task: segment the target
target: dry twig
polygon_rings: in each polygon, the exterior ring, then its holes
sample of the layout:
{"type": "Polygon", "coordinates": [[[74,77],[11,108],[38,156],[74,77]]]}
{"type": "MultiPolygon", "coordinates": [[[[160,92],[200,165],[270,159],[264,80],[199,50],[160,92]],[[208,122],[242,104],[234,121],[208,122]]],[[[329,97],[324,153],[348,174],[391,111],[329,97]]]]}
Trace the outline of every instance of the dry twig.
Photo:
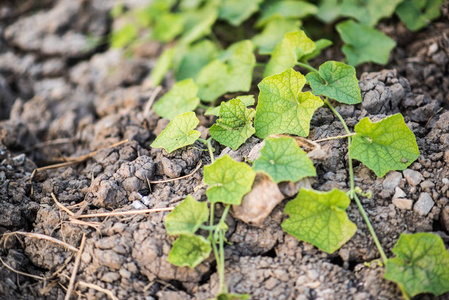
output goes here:
{"type": "Polygon", "coordinates": [[[160,87],[159,85],[153,92],[150,97],[148,101],[145,106],[143,113],[144,118],[145,117],[148,116],[151,108],[155,100],[155,99],[159,93],[162,89],[161,85],[160,87]]]}
{"type": "Polygon", "coordinates": [[[53,199],[56,205],[61,209],[67,213],[71,216],[75,215],[74,214],[73,212],[68,209],[59,202],[55,196],[53,192],[52,191],[51,196],[53,199]]]}
{"type": "Polygon", "coordinates": [[[119,212],[111,212],[99,213],[89,214],[77,216],[77,218],[82,218],[103,217],[116,216],[131,215],[144,214],[148,213],[159,212],[171,211],[175,208],[173,207],[169,207],[165,208],[158,208],[152,209],[138,210],[119,212]]]}
{"type": "Polygon", "coordinates": [[[47,280],[47,278],[39,276],[26,273],[16,270],[4,262],[2,258],[0,256],[0,260],[3,265],[7,268],[13,272],[21,275],[30,277],[35,279],[42,280],[47,280]]]}
{"type": "Polygon", "coordinates": [[[42,148],[50,146],[64,144],[70,143],[74,140],[70,138],[61,138],[59,139],[51,140],[39,143],[32,146],[24,151],[25,152],[29,152],[33,150],[38,148],[42,148]]]}
{"type": "Polygon", "coordinates": [[[75,281],[79,266],[80,265],[81,255],[84,249],[85,241],[86,238],[84,233],[83,235],[79,249],[76,257],[75,262],[70,280],[67,292],[65,298],[65,300],[69,300],[71,296],[75,281]]]}
{"type": "Polygon", "coordinates": [[[101,223],[99,222],[90,221],[88,222],[76,219],[77,218],[70,218],[70,222],[75,225],[78,225],[91,227],[97,230],[101,227],[101,223]]]}
{"type": "Polygon", "coordinates": [[[100,287],[100,286],[93,284],[81,281],[79,281],[78,284],[86,287],[89,288],[96,290],[103,293],[107,295],[112,299],[115,300],[119,300],[119,298],[118,298],[110,291],[100,287]]]}
{"type": "Polygon", "coordinates": [[[78,252],[78,249],[64,242],[49,236],[41,234],[36,233],[32,233],[16,231],[17,232],[13,232],[4,234],[5,239],[4,242],[5,244],[7,240],[11,235],[22,235],[28,237],[42,239],[50,241],[54,243],[59,244],[75,252],[78,252]]]}

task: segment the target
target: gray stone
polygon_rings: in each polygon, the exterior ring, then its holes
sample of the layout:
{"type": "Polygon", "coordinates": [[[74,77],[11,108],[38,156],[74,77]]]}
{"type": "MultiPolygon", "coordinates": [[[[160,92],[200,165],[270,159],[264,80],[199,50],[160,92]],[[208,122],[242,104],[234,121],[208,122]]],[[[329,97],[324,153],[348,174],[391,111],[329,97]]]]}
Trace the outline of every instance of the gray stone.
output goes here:
{"type": "Polygon", "coordinates": [[[417,185],[422,181],[424,180],[424,179],[423,175],[419,172],[412,170],[408,169],[404,171],[403,170],[403,174],[408,183],[412,186],[416,186],[417,185]]]}
{"type": "Polygon", "coordinates": [[[393,204],[398,208],[407,210],[411,210],[412,209],[413,201],[409,199],[401,198],[397,198],[392,200],[393,204]]]}
{"type": "Polygon", "coordinates": [[[396,171],[393,171],[388,173],[383,182],[383,187],[386,189],[395,189],[399,184],[402,178],[402,174],[401,173],[396,171]]]}
{"type": "Polygon", "coordinates": [[[271,290],[277,285],[278,281],[273,277],[269,278],[265,283],[265,287],[266,289],[271,290]]]}
{"type": "Polygon", "coordinates": [[[383,189],[379,194],[380,197],[384,199],[390,198],[393,194],[395,192],[391,189],[383,189]]]}
{"type": "Polygon", "coordinates": [[[422,189],[432,188],[436,186],[435,185],[432,181],[428,180],[424,180],[426,181],[423,181],[420,185],[422,189]]]}
{"type": "Polygon", "coordinates": [[[138,200],[134,201],[133,200],[132,205],[133,209],[139,210],[143,209],[147,209],[147,208],[143,203],[138,200]]]}
{"type": "Polygon", "coordinates": [[[113,272],[109,272],[107,273],[106,273],[102,276],[101,281],[110,283],[115,281],[119,279],[120,279],[120,275],[117,273],[113,272]]]}
{"type": "Polygon", "coordinates": [[[403,198],[407,195],[405,193],[401,188],[397,187],[395,189],[395,194],[393,195],[393,199],[402,198],[403,198]]]}
{"type": "Polygon", "coordinates": [[[414,207],[414,211],[420,214],[421,215],[427,215],[430,211],[434,205],[434,202],[432,198],[429,194],[424,192],[425,193],[421,193],[418,200],[415,204],[414,207]]]}

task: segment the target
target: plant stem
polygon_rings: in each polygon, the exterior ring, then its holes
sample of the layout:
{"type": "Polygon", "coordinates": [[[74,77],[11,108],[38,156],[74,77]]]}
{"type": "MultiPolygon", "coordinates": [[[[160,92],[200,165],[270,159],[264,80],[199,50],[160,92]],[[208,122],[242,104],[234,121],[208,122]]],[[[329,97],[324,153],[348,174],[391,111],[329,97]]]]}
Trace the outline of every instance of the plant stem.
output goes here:
{"type": "Polygon", "coordinates": [[[212,231],[216,229],[217,225],[212,226],[202,225],[199,227],[204,230],[212,231]]]}
{"type": "MultiPolygon", "coordinates": [[[[226,206],[218,224],[214,226],[214,203],[211,203],[210,210],[210,217],[209,226],[200,226],[204,229],[209,230],[209,241],[211,242],[214,254],[217,264],[217,270],[219,277],[219,294],[227,294],[227,286],[226,286],[224,270],[225,270],[224,263],[224,229],[223,223],[225,223],[225,220],[230,208],[229,204],[226,206]],[[217,248],[217,243],[216,236],[218,233],[218,238],[219,248],[217,248]]],[[[206,140],[199,138],[198,140],[203,143],[206,144],[208,149],[211,160],[211,165],[215,162],[212,145],[211,144],[211,138],[206,140]]]]}
{"type": "Polygon", "coordinates": [[[198,137],[198,141],[199,141],[203,143],[207,146],[211,160],[211,164],[213,164],[215,161],[213,153],[213,148],[211,144],[211,138],[210,138],[206,140],[199,138],[198,137]]]}
{"type": "Polygon", "coordinates": [[[225,264],[224,259],[225,261],[224,252],[224,231],[221,229],[219,229],[219,245],[220,263],[217,267],[219,275],[219,292],[220,294],[224,293],[227,294],[227,288],[225,278],[225,264]]]}
{"type": "Polygon", "coordinates": [[[210,108],[211,107],[200,103],[198,106],[200,108],[202,108],[206,110],[210,108]]]}
{"type": "Polygon", "coordinates": [[[225,209],[221,217],[218,225],[216,230],[218,230],[219,240],[219,257],[216,257],[217,263],[217,269],[219,277],[219,293],[227,293],[227,288],[225,278],[224,246],[224,234],[225,232],[222,225],[225,224],[225,220],[231,206],[229,203],[228,205],[226,205],[225,209]]]}
{"type": "Polygon", "coordinates": [[[225,223],[225,220],[228,213],[230,209],[231,205],[229,204],[227,205],[226,205],[225,209],[221,217],[219,224],[225,223]]]}
{"type": "Polygon", "coordinates": [[[300,66],[309,70],[310,71],[314,72],[318,72],[319,74],[319,70],[318,70],[315,68],[306,63],[298,62],[296,62],[296,65],[300,66]]]}
{"type": "Polygon", "coordinates": [[[213,164],[215,161],[214,157],[213,150],[211,143],[211,139],[210,137],[207,141],[207,144],[206,142],[208,149],[211,160],[211,164],[213,164]]]}
{"type": "MultiPolygon", "coordinates": [[[[209,226],[212,228],[215,228],[214,223],[213,225],[214,217],[214,205],[215,204],[211,203],[210,212],[210,222],[209,226]]],[[[211,241],[212,242],[213,235],[213,231],[214,230],[210,229],[209,236],[209,238],[211,241]]]]}
{"type": "MultiPolygon", "coordinates": [[[[372,225],[358,197],[354,190],[354,175],[352,162],[352,158],[349,154],[349,162],[350,184],[350,198],[354,199],[370,232],[382,259],[384,264],[387,262],[387,257],[380,243],[372,225]]],[[[344,120],[340,114],[339,114],[326,97],[324,101],[326,105],[330,108],[340,121],[343,125],[347,135],[350,135],[351,133],[344,120]]],[[[348,136],[348,148],[350,148],[352,140],[352,136],[348,136]]]]}
{"type": "MultiPolygon", "coordinates": [[[[344,127],[344,128],[346,132],[348,136],[349,134],[348,141],[349,142],[351,141],[350,137],[352,134],[346,124],[346,123],[342,117],[339,113],[332,105],[327,97],[326,97],[324,101],[324,102],[332,111],[337,117],[340,121],[344,127]]],[[[351,144],[348,144],[348,148],[350,145],[351,144]]]]}
{"type": "Polygon", "coordinates": [[[353,198],[355,201],[361,213],[363,218],[365,221],[372,236],[377,247],[381,257],[384,264],[386,263],[388,259],[380,243],[369,219],[356,193],[353,193],[353,198]]]}

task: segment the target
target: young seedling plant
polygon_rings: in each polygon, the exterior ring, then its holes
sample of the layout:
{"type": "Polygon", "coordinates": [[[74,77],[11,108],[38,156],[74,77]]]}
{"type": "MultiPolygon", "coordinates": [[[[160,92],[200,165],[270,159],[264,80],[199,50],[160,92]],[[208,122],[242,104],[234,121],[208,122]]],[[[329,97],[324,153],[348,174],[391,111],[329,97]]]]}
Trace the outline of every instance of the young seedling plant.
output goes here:
{"type": "Polygon", "coordinates": [[[367,116],[354,127],[355,135],[351,132],[342,117],[331,103],[331,99],[338,103],[357,104],[362,101],[354,68],[341,62],[329,61],[321,65],[318,70],[309,65],[302,65],[311,71],[305,76],[292,69],[265,78],[259,84],[260,95],[256,111],[247,108],[245,102],[238,98],[222,103],[219,109],[217,122],[210,129],[211,138],[203,141],[195,129],[199,122],[193,111],[175,117],[153,143],[152,147],[164,147],[168,153],[199,140],[207,146],[210,154],[211,164],[204,168],[204,181],[208,187],[206,193],[210,206],[189,196],[167,216],[165,223],[169,234],[178,236],[169,255],[169,261],[178,266],[188,266],[193,269],[213,252],[216,258],[219,277],[219,288],[217,299],[245,299],[248,295],[228,294],[224,271],[224,252],[225,234],[228,228],[225,221],[231,205],[239,205],[244,195],[250,191],[257,171],[267,173],[274,182],[297,181],[308,176],[316,176],[315,169],[304,151],[300,149],[292,137],[268,137],[272,135],[291,134],[305,137],[309,134],[310,122],[316,109],[323,105],[327,106],[342,123],[347,135],[350,187],[348,191],[334,189],[328,192],[301,189],[297,197],[287,204],[284,212],[290,217],[281,224],[283,229],[300,240],[307,242],[328,253],[334,253],[356,233],[357,227],[347,216],[346,209],[352,200],[356,203],[380,254],[380,260],[385,266],[385,278],[397,283],[405,300],[423,292],[439,295],[449,291],[449,255],[440,237],[430,233],[402,234],[393,250],[395,257],[388,258],[358,197],[368,195],[354,184],[353,159],[358,160],[373,171],[380,178],[392,170],[404,170],[419,157],[419,151],[414,134],[406,125],[401,114],[396,114],[374,123],[367,116]],[[215,160],[211,143],[212,138],[224,145],[236,149],[253,134],[266,140],[260,156],[253,164],[253,168],[243,162],[236,162],[227,155],[215,160]],[[224,211],[218,223],[213,220],[216,202],[224,205],[224,211]],[[196,235],[199,228],[210,232],[207,236],[196,235]],[[307,82],[313,92],[301,92],[307,82]],[[254,116],[254,129],[251,121],[254,116]]]}
{"type": "MultiPolygon", "coordinates": [[[[157,148],[163,148],[169,153],[199,141],[208,148],[211,164],[204,167],[204,183],[208,186],[206,194],[209,203],[201,202],[189,195],[164,219],[168,234],[178,236],[167,259],[176,266],[194,268],[214,253],[220,282],[216,299],[246,299],[250,296],[229,293],[225,278],[226,218],[232,205],[240,205],[244,195],[250,191],[257,172],[264,172],[276,183],[287,181],[296,182],[306,177],[317,176],[313,164],[292,136],[308,137],[314,112],[321,106],[327,106],[342,123],[347,137],[348,155],[349,191],[335,189],[325,192],[303,188],[286,206],[284,212],[289,217],[281,224],[284,230],[298,239],[311,244],[328,253],[334,253],[356,233],[358,227],[347,217],[346,210],[352,200],[356,203],[380,255],[380,261],[385,267],[385,278],[398,284],[405,300],[421,293],[432,293],[437,296],[449,291],[449,254],[439,236],[430,233],[402,234],[392,250],[394,257],[388,258],[358,197],[370,197],[369,193],[356,186],[354,180],[353,160],[360,161],[380,178],[392,170],[404,170],[420,156],[414,133],[407,127],[401,114],[391,115],[375,123],[365,117],[351,131],[333,104],[357,105],[362,101],[354,66],[367,61],[383,64],[387,62],[389,53],[395,45],[394,41],[372,27],[382,18],[389,16],[395,11],[410,29],[417,30],[439,15],[440,1],[383,1],[386,9],[378,10],[378,1],[365,1],[362,6],[351,0],[344,0],[336,7],[336,1],[320,1],[319,6],[303,1],[278,1],[271,4],[261,0],[245,1],[221,0],[199,5],[203,1],[181,1],[177,12],[172,11],[173,1],[154,1],[145,16],[136,20],[153,28],[151,38],[167,42],[177,38],[178,45],[164,49],[150,77],[155,86],[159,84],[167,71],[173,68],[178,82],[155,104],[154,109],[157,114],[172,121],[150,146],[157,148]],[[360,21],[346,20],[337,24],[336,28],[344,43],[342,50],[349,64],[329,60],[316,69],[307,62],[333,43],[324,39],[314,42],[299,27],[300,19],[311,14],[325,22],[330,22],[340,16],[350,16],[360,21]],[[237,27],[260,8],[260,15],[255,25],[263,31],[249,40],[240,40],[223,51],[211,28],[218,17],[237,27]],[[212,140],[236,150],[253,134],[266,141],[259,158],[250,165],[244,162],[235,162],[228,154],[215,160],[212,140]],[[215,100],[229,92],[250,91],[255,65],[264,68],[256,110],[247,107],[255,104],[253,95],[240,96],[214,107],[215,100]],[[203,140],[196,128],[199,123],[194,111],[202,102],[211,105],[205,114],[217,116],[216,122],[209,130],[210,138],[203,140]],[[255,48],[261,54],[271,55],[266,64],[256,63],[255,48]],[[216,221],[215,212],[218,202],[224,207],[221,216],[216,221]],[[305,76],[292,68],[299,67],[308,72],[305,76]],[[302,91],[307,83],[312,91],[302,91]],[[420,21],[413,26],[413,19],[420,21]]],[[[116,32],[112,41],[116,47],[134,43],[138,32],[131,26],[125,26],[122,32],[116,32]]]]}

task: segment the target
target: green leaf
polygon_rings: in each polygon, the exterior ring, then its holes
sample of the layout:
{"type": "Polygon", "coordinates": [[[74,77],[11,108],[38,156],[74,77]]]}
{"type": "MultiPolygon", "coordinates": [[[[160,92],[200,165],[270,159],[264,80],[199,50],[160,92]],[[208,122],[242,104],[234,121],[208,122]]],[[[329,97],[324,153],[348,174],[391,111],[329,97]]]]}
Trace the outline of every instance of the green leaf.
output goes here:
{"type": "Polygon", "coordinates": [[[225,293],[227,294],[222,293],[222,294],[217,295],[216,300],[243,300],[250,299],[250,296],[247,294],[235,294],[233,293],[229,294],[225,293]]]}
{"type": "Polygon", "coordinates": [[[196,9],[187,11],[183,13],[184,21],[184,25],[183,32],[184,32],[179,40],[181,44],[189,44],[211,33],[211,29],[217,18],[218,14],[217,6],[213,0],[211,3],[207,5],[200,9],[196,9]]]}
{"type": "Polygon", "coordinates": [[[276,47],[272,53],[271,58],[267,64],[266,68],[264,72],[264,77],[266,77],[283,72],[287,69],[293,68],[298,60],[302,57],[313,52],[316,47],[313,41],[307,37],[303,30],[287,33],[282,40],[276,47]]]}
{"type": "Polygon", "coordinates": [[[336,28],[345,44],[342,49],[343,52],[346,56],[350,65],[356,66],[365,62],[373,62],[379,64],[386,64],[388,61],[389,53],[396,45],[395,41],[385,35],[381,32],[377,30],[367,26],[359,24],[351,20],[350,20],[339,23],[336,28]]]}
{"type": "Polygon", "coordinates": [[[163,79],[165,75],[171,67],[172,65],[174,56],[176,52],[176,51],[175,47],[164,50],[164,51],[160,56],[157,61],[155,66],[151,72],[150,79],[151,82],[153,86],[158,86],[161,82],[163,79]]]}
{"type": "Polygon", "coordinates": [[[172,120],[177,116],[183,113],[195,110],[200,102],[199,98],[197,96],[198,88],[192,79],[185,79],[185,80],[178,82],[173,86],[171,90],[155,103],[154,108],[155,112],[160,116],[167,119],[172,120]]]}
{"type": "Polygon", "coordinates": [[[116,31],[113,31],[111,39],[111,47],[114,48],[122,48],[132,43],[137,37],[138,32],[137,29],[136,25],[132,24],[125,24],[125,25],[116,31]]]}
{"type": "Polygon", "coordinates": [[[396,7],[402,0],[342,0],[342,6],[341,11],[342,15],[352,17],[356,19],[365,25],[372,27],[376,25],[380,19],[391,16],[393,13],[396,7]]]}
{"type": "Polygon", "coordinates": [[[392,250],[396,257],[387,260],[385,274],[385,278],[395,282],[405,289],[408,294],[413,297],[421,293],[431,293],[437,296],[441,295],[449,291],[449,254],[441,238],[437,235],[430,233],[424,233],[406,234],[402,233],[398,241],[392,250]]]}
{"type": "Polygon", "coordinates": [[[142,8],[138,8],[135,10],[133,10],[133,18],[143,27],[149,27],[153,26],[157,19],[169,13],[172,7],[175,3],[175,0],[155,0],[150,2],[152,3],[142,8]]]}
{"type": "Polygon", "coordinates": [[[168,261],[174,265],[182,267],[187,266],[192,269],[194,268],[207,258],[209,257],[212,248],[210,242],[201,236],[193,235],[186,235],[182,234],[173,244],[173,246],[168,256],[168,261]]]}
{"type": "Polygon", "coordinates": [[[173,211],[169,213],[165,219],[165,224],[167,231],[168,235],[194,234],[204,222],[208,220],[209,214],[209,210],[206,202],[199,202],[194,198],[190,195],[188,195],[183,202],[178,205],[173,211]]]}
{"type": "Polygon", "coordinates": [[[386,118],[379,122],[373,124],[368,117],[361,120],[355,127],[356,134],[353,138],[353,141],[349,149],[349,156],[358,160],[375,172],[378,177],[382,177],[391,170],[404,170],[416,160],[419,156],[419,151],[414,134],[406,125],[401,114],[396,114],[386,118]]]}
{"type": "MultiPolygon", "coordinates": [[[[240,100],[244,103],[246,107],[251,106],[255,104],[254,96],[252,95],[244,95],[234,98],[240,100]]],[[[216,106],[218,107],[212,107],[208,109],[205,113],[205,115],[210,115],[219,116],[220,114],[220,106],[216,106]]],[[[221,104],[225,103],[226,102],[221,102],[221,104]]]]}
{"type": "Polygon", "coordinates": [[[318,19],[326,23],[331,23],[338,18],[341,14],[341,0],[321,0],[318,6],[318,10],[316,14],[315,14],[318,19]]]}
{"type": "Polygon", "coordinates": [[[168,13],[161,16],[157,18],[151,37],[156,40],[164,42],[169,42],[182,32],[184,28],[184,18],[179,14],[172,14],[168,13]]]}
{"type": "Polygon", "coordinates": [[[261,138],[264,138],[271,134],[281,134],[285,133],[298,135],[306,137],[309,133],[310,127],[310,122],[315,110],[323,105],[323,101],[318,97],[309,92],[305,93],[301,91],[306,81],[305,77],[292,69],[289,69],[280,74],[274,75],[266,78],[259,83],[260,94],[256,111],[255,122],[256,135],[261,138]]]}
{"type": "Polygon", "coordinates": [[[180,9],[183,10],[195,9],[201,4],[202,0],[181,0],[179,6],[180,4],[180,9]]]}
{"type": "Polygon", "coordinates": [[[124,13],[125,9],[125,7],[123,3],[119,3],[115,4],[109,13],[110,17],[114,19],[118,17],[124,13]]]}
{"type": "Polygon", "coordinates": [[[211,102],[215,100],[220,96],[228,92],[249,91],[252,79],[252,72],[255,65],[255,57],[253,53],[253,46],[250,40],[244,40],[230,46],[226,52],[222,53],[219,59],[217,59],[211,62],[203,68],[196,79],[199,89],[199,98],[206,102],[211,102]]]}
{"type": "Polygon", "coordinates": [[[220,144],[231,147],[232,149],[236,150],[251,136],[256,132],[252,125],[252,120],[255,115],[255,111],[252,109],[247,109],[245,103],[239,99],[233,99],[220,105],[220,117],[215,124],[213,124],[209,131],[212,138],[219,142],[220,144]]]}
{"type": "Polygon", "coordinates": [[[301,60],[306,62],[311,59],[315,58],[316,56],[320,55],[321,51],[327,48],[333,44],[332,41],[325,39],[321,39],[317,41],[316,40],[315,45],[316,47],[314,51],[309,54],[305,55],[301,58],[301,60]]]}
{"type": "Polygon", "coordinates": [[[279,138],[269,138],[265,139],[265,144],[260,152],[260,156],[254,163],[253,167],[255,171],[262,171],[266,173],[277,183],[284,181],[291,181],[295,182],[300,180],[305,177],[316,176],[316,172],[312,162],[307,156],[307,153],[300,148],[293,138],[287,137],[281,137],[279,138]]]}
{"type": "Polygon", "coordinates": [[[288,19],[277,17],[268,22],[261,33],[253,37],[252,40],[255,46],[259,48],[259,54],[271,54],[275,48],[277,44],[281,41],[285,34],[290,32],[297,31],[301,23],[299,20],[293,19],[288,19]]]}
{"type": "Polygon", "coordinates": [[[193,129],[199,124],[199,120],[196,117],[194,112],[187,112],[176,117],[172,120],[151,145],[151,147],[156,148],[164,148],[169,154],[175,150],[194,143],[200,136],[200,132],[193,129]]]}
{"type": "Polygon", "coordinates": [[[228,154],[216,160],[213,164],[204,167],[204,182],[210,187],[205,191],[210,203],[214,203],[219,202],[227,204],[240,205],[243,196],[250,191],[255,177],[255,173],[253,169],[243,162],[235,162],[228,154]]]}
{"type": "Polygon", "coordinates": [[[283,1],[277,1],[270,5],[264,9],[260,18],[256,24],[256,26],[262,26],[273,19],[280,16],[286,18],[300,19],[305,17],[305,16],[313,14],[317,12],[317,9],[315,5],[308,3],[304,1],[293,1],[285,0],[283,1]]]}
{"type": "Polygon", "coordinates": [[[214,43],[208,40],[204,40],[187,48],[185,52],[183,53],[179,63],[176,70],[176,79],[179,81],[184,79],[191,78],[195,79],[201,70],[201,69],[218,56],[218,50],[214,43]]]}
{"type": "Polygon", "coordinates": [[[437,19],[440,15],[441,12],[440,7],[444,2],[443,0],[404,0],[396,9],[396,13],[399,17],[405,24],[410,31],[416,31],[425,27],[433,20],[437,19]]]}
{"type": "Polygon", "coordinates": [[[306,79],[308,80],[315,95],[323,95],[336,100],[341,103],[350,104],[356,104],[362,102],[361,93],[356,75],[355,68],[340,62],[332,61],[327,61],[319,67],[319,73],[313,72],[307,74],[306,79]]]}
{"type": "Polygon", "coordinates": [[[284,213],[289,214],[290,218],[284,221],[281,225],[286,232],[301,240],[309,243],[328,253],[332,253],[338,249],[348,241],[355,233],[357,229],[356,225],[349,220],[345,211],[350,203],[350,199],[345,192],[337,189],[327,192],[321,192],[302,188],[296,198],[291,201],[286,205],[284,213]]]}
{"type": "Polygon", "coordinates": [[[239,26],[242,22],[246,20],[253,14],[258,11],[259,7],[259,3],[263,0],[248,0],[244,1],[238,0],[221,0],[221,4],[219,8],[219,18],[228,21],[231,25],[235,26],[239,26]]]}

